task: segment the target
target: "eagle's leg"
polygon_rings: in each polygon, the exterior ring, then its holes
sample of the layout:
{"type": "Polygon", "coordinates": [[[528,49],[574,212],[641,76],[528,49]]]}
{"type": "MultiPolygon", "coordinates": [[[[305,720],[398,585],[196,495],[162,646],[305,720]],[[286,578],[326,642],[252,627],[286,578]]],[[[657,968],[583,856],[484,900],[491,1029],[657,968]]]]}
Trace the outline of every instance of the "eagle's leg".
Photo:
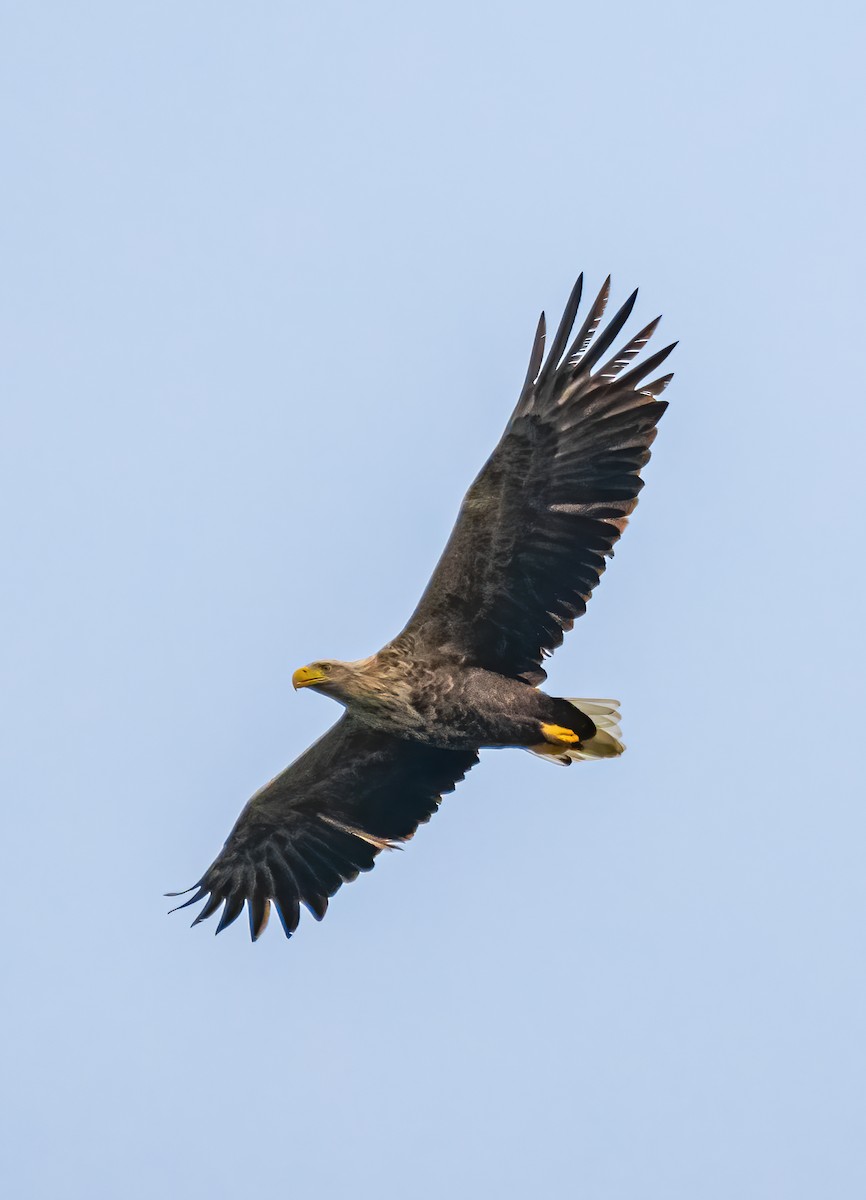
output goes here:
{"type": "Polygon", "coordinates": [[[608,700],[575,700],[568,701],[556,700],[552,702],[558,706],[552,722],[539,722],[540,732],[545,740],[527,747],[533,753],[551,762],[567,765],[572,762],[620,756],[624,749],[621,739],[617,701],[608,700]],[[566,715],[569,708],[572,715],[566,715]]]}
{"type": "Polygon", "coordinates": [[[546,742],[556,745],[574,745],[580,741],[580,735],[571,729],[559,725],[542,723],[540,728],[542,735],[546,742]]]}
{"type": "Polygon", "coordinates": [[[532,741],[534,745],[543,738],[545,742],[557,747],[575,747],[593,737],[597,731],[593,720],[568,700],[543,695],[543,701],[546,711],[539,712],[539,723],[537,727],[540,737],[533,737],[532,741]]]}

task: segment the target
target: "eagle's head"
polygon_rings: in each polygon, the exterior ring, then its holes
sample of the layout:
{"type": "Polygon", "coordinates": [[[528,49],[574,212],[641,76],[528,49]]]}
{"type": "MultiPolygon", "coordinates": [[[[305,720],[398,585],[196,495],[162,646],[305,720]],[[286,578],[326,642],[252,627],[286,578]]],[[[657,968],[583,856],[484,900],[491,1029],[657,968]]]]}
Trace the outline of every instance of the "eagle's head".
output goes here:
{"type": "Polygon", "coordinates": [[[347,682],[349,673],[349,664],[334,660],[321,660],[299,668],[293,673],[292,683],[295,690],[306,687],[311,687],[317,690],[329,691],[339,686],[340,682],[347,682]]]}
{"type": "Polygon", "coordinates": [[[405,685],[402,679],[394,677],[393,664],[383,663],[380,656],[375,655],[357,661],[319,660],[296,670],[292,677],[293,688],[297,689],[309,687],[326,695],[348,707],[375,713],[383,709],[391,709],[395,704],[400,708],[405,707],[405,685]]]}
{"type": "Polygon", "coordinates": [[[292,675],[292,683],[295,690],[308,687],[321,692],[345,704],[365,691],[357,664],[335,660],[320,660],[297,669],[292,675]]]}

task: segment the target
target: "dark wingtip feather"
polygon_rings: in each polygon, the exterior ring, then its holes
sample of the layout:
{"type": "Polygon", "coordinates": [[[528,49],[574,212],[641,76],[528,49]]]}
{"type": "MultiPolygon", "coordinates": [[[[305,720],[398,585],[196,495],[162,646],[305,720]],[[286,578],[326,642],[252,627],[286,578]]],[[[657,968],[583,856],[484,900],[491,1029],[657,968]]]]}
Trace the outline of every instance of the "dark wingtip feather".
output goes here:
{"type": "Polygon", "coordinates": [[[293,927],[290,923],[290,919],[284,911],[285,904],[276,899],[275,906],[280,923],[286,938],[291,938],[297,927],[297,919],[293,927]]]}
{"type": "Polygon", "coordinates": [[[216,912],[225,897],[219,893],[211,893],[210,897],[204,907],[192,923],[191,928],[208,919],[216,912]]]}
{"type": "Polygon", "coordinates": [[[256,942],[266,928],[269,920],[271,904],[269,899],[256,896],[248,905],[248,910],[251,940],[256,942]]]}
{"type": "Polygon", "coordinates": [[[600,335],[593,345],[589,346],[581,358],[580,366],[582,372],[588,372],[608,349],[618,335],[630,316],[638,296],[638,289],[635,289],[611,320],[605,329],[600,335]]]}
{"type": "Polygon", "coordinates": [[[673,342],[634,367],[620,378],[618,386],[625,388],[638,388],[639,383],[656,369],[663,362],[677,346],[678,342],[673,342]]]}
{"type": "Polygon", "coordinates": [[[520,396],[521,400],[531,392],[539,372],[544,355],[544,348],[546,336],[546,328],[545,315],[543,311],[540,315],[533,341],[528,368],[520,396]]]}
{"type": "Polygon", "coordinates": [[[572,289],[544,365],[537,379],[537,386],[541,388],[556,368],[566,348],[579,306],[582,295],[584,276],[581,272],[572,289]]]}
{"type": "Polygon", "coordinates": [[[615,380],[620,373],[645,347],[655,332],[661,320],[661,314],[645,326],[624,346],[610,359],[598,369],[597,377],[602,380],[615,380]]]}
{"type": "Polygon", "coordinates": [[[609,299],[611,287],[611,276],[608,275],[592,306],[581,328],[569,347],[566,355],[567,361],[572,367],[577,365],[595,333],[602,318],[609,299]]]}
{"type": "Polygon", "coordinates": [[[227,898],[224,910],[215,931],[215,935],[221,932],[235,921],[240,915],[243,910],[245,899],[243,894],[234,893],[227,898]]]}
{"type": "MultiPolygon", "coordinates": [[[[199,885],[192,885],[198,888],[195,894],[183,903],[170,909],[168,915],[199,902],[208,894],[207,890],[199,885]]],[[[184,890],[186,892],[172,893],[165,894],[170,897],[174,897],[185,894],[193,888],[184,890]]]]}
{"type": "MultiPolygon", "coordinates": [[[[641,387],[641,392],[657,397],[665,390],[674,377],[674,373],[671,372],[641,387]]],[[[660,402],[665,404],[666,407],[668,402],[660,402]]]]}
{"type": "Polygon", "coordinates": [[[326,914],[328,906],[328,897],[320,895],[313,895],[301,898],[304,905],[317,921],[322,921],[326,914]]]}
{"type": "Polygon", "coordinates": [[[163,895],[167,898],[175,898],[190,892],[201,885],[201,880],[186,889],[179,891],[164,893],[163,895]]]}

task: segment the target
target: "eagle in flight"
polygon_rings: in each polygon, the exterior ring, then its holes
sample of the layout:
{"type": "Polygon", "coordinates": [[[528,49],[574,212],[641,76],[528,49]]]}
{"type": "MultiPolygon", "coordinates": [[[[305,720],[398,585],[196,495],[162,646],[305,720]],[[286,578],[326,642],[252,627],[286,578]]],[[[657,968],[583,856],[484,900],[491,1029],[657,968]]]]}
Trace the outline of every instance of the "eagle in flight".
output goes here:
{"type": "Polygon", "coordinates": [[[676,342],[632,365],[657,327],[658,317],[606,358],[631,313],[638,292],[632,294],[601,333],[597,333],[610,293],[609,277],[573,337],[582,291],[582,275],[573,289],[546,358],[544,313],[537,327],[525,382],[502,438],[466,494],[451,537],[419,603],[402,632],[377,653],[353,662],[319,660],[294,672],[293,686],[321,691],[344,707],[345,713],[317,742],[248,801],[220,853],[179,908],[205,901],[193,924],[209,919],[223,905],[217,933],[235,921],[247,903],[252,940],[263,932],[273,903],[287,937],[297,929],[302,902],[319,921],[340,885],[371,869],[379,852],[408,840],[477,761],[480,748],[521,747],[556,765],[622,754],[616,701],[554,698],[538,689],[547,676],[541,665],[582,613],[635,506],[658,422],[668,405],[658,398],[673,376],[653,377],[676,342]]]}

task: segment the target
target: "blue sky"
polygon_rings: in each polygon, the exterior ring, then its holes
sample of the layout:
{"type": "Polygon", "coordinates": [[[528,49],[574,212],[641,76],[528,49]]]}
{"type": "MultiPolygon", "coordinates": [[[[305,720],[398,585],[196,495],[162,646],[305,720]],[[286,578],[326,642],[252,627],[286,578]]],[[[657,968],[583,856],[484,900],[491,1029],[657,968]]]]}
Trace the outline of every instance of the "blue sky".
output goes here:
{"type": "Polygon", "coordinates": [[[694,5],[442,4],[9,3],[2,10],[2,395],[2,769],[6,852],[0,1182],[14,1197],[213,1198],[274,1194],[372,1197],[579,1196],[588,1200],[862,1196],[866,1187],[864,1104],[863,640],[861,307],[863,291],[862,14],[852,6],[694,5]],[[314,658],[366,655],[399,630],[437,558],[465,488],[498,437],[520,385],[539,308],[556,318],[579,269],[593,286],[612,272],[617,302],[641,285],[634,326],[663,311],[662,339],[678,338],[676,376],[638,512],[586,614],[550,666],[552,693],[620,696],[629,751],[621,762],[554,771],[524,753],[492,751],[402,854],[388,855],[287,944],[276,927],[253,947],[241,922],[218,939],[166,912],[162,892],[192,883],[217,852],[245,798],[307,745],[336,715],[324,698],[291,692],[291,669],[314,658]]]}

